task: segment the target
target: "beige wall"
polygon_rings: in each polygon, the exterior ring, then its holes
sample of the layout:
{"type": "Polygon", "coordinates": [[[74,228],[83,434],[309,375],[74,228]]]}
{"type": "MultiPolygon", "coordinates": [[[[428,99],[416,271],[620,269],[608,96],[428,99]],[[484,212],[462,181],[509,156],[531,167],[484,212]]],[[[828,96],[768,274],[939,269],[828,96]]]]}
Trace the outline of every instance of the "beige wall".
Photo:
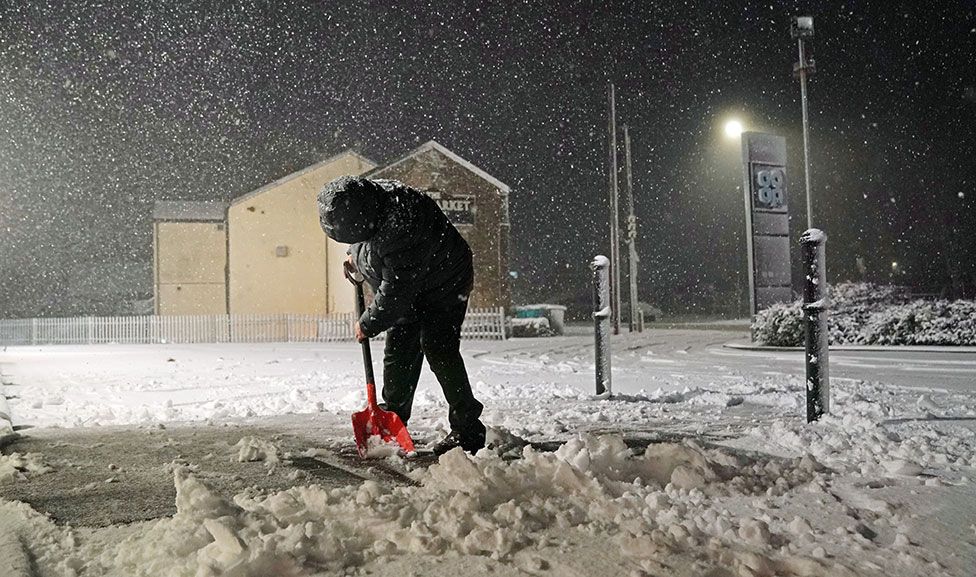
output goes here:
{"type": "Polygon", "coordinates": [[[355,293],[353,285],[345,278],[341,264],[347,257],[346,251],[349,245],[337,243],[328,238],[328,259],[329,267],[327,280],[328,284],[328,300],[329,312],[341,313],[354,312],[355,308],[355,293]]]}
{"type": "Polygon", "coordinates": [[[323,185],[336,177],[347,174],[360,174],[373,168],[372,164],[356,154],[346,153],[325,164],[310,169],[235,200],[229,210],[230,313],[234,314],[275,313],[320,314],[353,310],[352,292],[342,275],[341,265],[346,247],[337,245],[327,238],[321,229],[318,218],[317,196],[323,185]],[[285,256],[277,255],[278,247],[284,247],[285,256]]]}
{"type": "Polygon", "coordinates": [[[162,315],[205,314],[226,314],[226,228],[223,223],[207,222],[156,222],[154,226],[155,264],[154,272],[156,313],[162,315]]]}

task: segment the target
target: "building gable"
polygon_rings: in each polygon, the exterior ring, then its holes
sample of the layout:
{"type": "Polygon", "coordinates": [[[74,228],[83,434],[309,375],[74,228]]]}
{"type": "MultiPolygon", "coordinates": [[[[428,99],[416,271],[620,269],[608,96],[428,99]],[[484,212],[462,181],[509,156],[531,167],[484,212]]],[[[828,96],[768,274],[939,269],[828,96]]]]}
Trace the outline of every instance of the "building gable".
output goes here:
{"type": "Polygon", "coordinates": [[[356,175],[372,169],[375,165],[354,151],[347,151],[270,183],[234,200],[228,211],[229,310],[233,314],[276,314],[280,313],[321,314],[351,310],[353,306],[352,291],[342,276],[341,264],[344,259],[345,247],[327,238],[320,225],[317,202],[318,193],[326,183],[342,175],[356,175]]]}
{"type": "Polygon", "coordinates": [[[431,196],[470,245],[474,257],[475,279],[471,297],[472,306],[510,306],[510,291],[508,274],[509,252],[508,186],[434,141],[430,141],[398,160],[367,173],[367,177],[380,179],[385,178],[398,180],[431,196]]]}
{"type": "Polygon", "coordinates": [[[388,172],[393,171],[401,164],[423,156],[435,158],[439,155],[451,161],[485,181],[505,195],[510,192],[510,187],[501,181],[445,147],[436,141],[431,140],[402,157],[382,167],[378,168],[373,172],[388,172]]]}
{"type": "Polygon", "coordinates": [[[310,176],[323,169],[345,162],[352,164],[365,165],[368,170],[376,166],[376,163],[368,159],[352,149],[348,149],[338,154],[280,178],[232,200],[230,205],[236,205],[251,200],[263,194],[281,189],[282,185],[301,178],[310,176]]]}

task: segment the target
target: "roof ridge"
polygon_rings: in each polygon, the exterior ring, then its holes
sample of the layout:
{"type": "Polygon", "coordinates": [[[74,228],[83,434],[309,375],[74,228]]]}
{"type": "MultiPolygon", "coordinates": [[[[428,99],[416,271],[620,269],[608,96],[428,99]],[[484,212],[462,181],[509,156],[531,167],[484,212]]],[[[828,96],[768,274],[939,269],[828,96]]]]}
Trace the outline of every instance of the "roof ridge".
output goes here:
{"type": "Polygon", "coordinates": [[[431,139],[403,156],[392,162],[382,166],[378,166],[372,170],[376,172],[391,168],[422,152],[432,149],[436,150],[462,166],[499,189],[506,194],[510,192],[511,188],[506,184],[477,166],[457,154],[435,140],[431,139]]]}
{"type": "Polygon", "coordinates": [[[280,177],[253,190],[245,193],[230,200],[230,204],[232,205],[255,196],[280,185],[300,177],[317,169],[323,166],[331,163],[346,155],[351,155],[357,157],[366,163],[375,167],[377,164],[350,147],[340,152],[327,158],[280,177]]]}

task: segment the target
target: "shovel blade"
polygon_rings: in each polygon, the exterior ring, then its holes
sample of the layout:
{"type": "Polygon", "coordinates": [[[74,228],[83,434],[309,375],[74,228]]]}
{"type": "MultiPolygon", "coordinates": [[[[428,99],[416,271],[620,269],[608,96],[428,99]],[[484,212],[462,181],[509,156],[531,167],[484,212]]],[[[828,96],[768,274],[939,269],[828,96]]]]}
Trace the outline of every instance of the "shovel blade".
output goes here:
{"type": "Polygon", "coordinates": [[[400,418],[395,412],[374,408],[368,408],[353,414],[352,419],[353,429],[359,455],[365,459],[369,450],[371,437],[378,437],[384,443],[397,443],[405,453],[411,453],[415,451],[414,443],[406,427],[400,418]]]}

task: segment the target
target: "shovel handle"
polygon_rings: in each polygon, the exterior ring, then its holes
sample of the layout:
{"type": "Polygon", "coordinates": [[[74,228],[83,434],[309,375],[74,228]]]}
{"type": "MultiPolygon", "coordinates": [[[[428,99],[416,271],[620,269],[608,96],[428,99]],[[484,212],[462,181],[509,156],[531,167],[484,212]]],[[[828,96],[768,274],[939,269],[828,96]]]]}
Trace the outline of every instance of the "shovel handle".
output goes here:
{"type": "MultiPolygon", "coordinates": [[[[361,343],[362,347],[363,357],[367,387],[367,401],[368,405],[372,410],[377,407],[375,383],[369,340],[367,339],[361,343]]],[[[357,319],[362,316],[365,309],[365,301],[363,285],[362,281],[354,282],[356,289],[356,305],[357,319]]]]}

